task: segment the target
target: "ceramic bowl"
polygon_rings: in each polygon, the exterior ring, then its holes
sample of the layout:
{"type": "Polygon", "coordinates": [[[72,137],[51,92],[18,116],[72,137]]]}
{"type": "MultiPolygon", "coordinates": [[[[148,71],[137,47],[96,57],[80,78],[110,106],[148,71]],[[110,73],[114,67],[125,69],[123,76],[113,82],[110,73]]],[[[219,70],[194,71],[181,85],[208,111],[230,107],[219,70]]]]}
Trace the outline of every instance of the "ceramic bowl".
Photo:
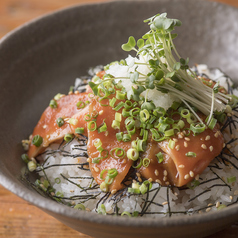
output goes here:
{"type": "Polygon", "coordinates": [[[0,183],[12,192],[43,210],[68,226],[83,233],[96,237],[149,237],[200,237],[208,235],[220,230],[238,220],[238,204],[218,212],[213,212],[201,215],[154,219],[148,218],[132,219],[121,217],[104,216],[87,212],[75,210],[43,197],[37,193],[21,180],[21,172],[25,165],[19,157],[22,153],[21,140],[27,137],[32,131],[44,109],[48,106],[49,99],[58,92],[67,93],[69,86],[73,84],[76,77],[86,74],[89,67],[107,63],[126,57],[127,53],[121,51],[121,44],[126,42],[129,36],[133,35],[136,39],[148,30],[147,25],[143,24],[143,20],[157,13],[167,12],[170,17],[180,19],[183,24],[178,30],[179,36],[176,40],[177,50],[185,57],[189,56],[191,65],[195,63],[204,63],[212,67],[220,67],[235,80],[237,80],[238,48],[238,9],[233,8],[226,5],[200,0],[180,0],[132,1],[116,1],[100,4],[80,5],[50,14],[26,24],[7,35],[0,42],[0,84],[1,138],[0,149],[1,153],[0,168],[0,183]]]}

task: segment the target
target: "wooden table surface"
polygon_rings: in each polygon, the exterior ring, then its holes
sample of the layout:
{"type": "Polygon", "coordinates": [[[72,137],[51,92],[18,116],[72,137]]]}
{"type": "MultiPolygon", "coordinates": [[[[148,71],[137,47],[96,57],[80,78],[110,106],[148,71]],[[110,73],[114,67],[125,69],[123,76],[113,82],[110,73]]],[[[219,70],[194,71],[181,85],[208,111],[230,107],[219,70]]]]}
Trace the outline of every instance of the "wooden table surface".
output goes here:
{"type": "MultiPolygon", "coordinates": [[[[0,237],[3,238],[15,237],[19,238],[24,237],[38,238],[45,237],[49,238],[54,237],[60,238],[66,237],[77,238],[75,237],[87,238],[91,238],[66,226],[37,208],[13,194],[1,186],[0,187],[0,237]]],[[[74,5],[74,4],[83,3],[104,2],[107,0],[0,0],[0,38],[18,26],[30,20],[55,10],[74,5]]],[[[232,238],[238,237],[238,222],[226,229],[209,237],[210,238],[232,238]]],[[[216,1],[229,4],[238,7],[238,0],[218,0],[216,1]]]]}

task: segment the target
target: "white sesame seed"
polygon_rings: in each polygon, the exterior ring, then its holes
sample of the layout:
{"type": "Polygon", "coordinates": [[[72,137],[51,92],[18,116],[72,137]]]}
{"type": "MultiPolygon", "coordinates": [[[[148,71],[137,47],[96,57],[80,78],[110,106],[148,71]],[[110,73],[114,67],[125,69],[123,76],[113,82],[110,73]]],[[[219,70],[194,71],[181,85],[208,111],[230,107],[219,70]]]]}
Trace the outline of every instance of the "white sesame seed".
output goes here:
{"type": "Polygon", "coordinates": [[[163,181],[166,181],[167,179],[167,177],[165,175],[163,178],[163,181]]]}
{"type": "Polygon", "coordinates": [[[148,181],[151,182],[154,180],[151,178],[149,178],[148,181]]]}
{"type": "Polygon", "coordinates": [[[80,93],[79,92],[77,89],[75,92],[76,95],[80,93]]]}
{"type": "Polygon", "coordinates": [[[137,172],[136,175],[137,177],[141,177],[141,174],[137,172]]]}
{"type": "Polygon", "coordinates": [[[217,138],[219,135],[219,131],[216,131],[217,132],[213,135],[217,138]]]}
{"type": "Polygon", "coordinates": [[[91,158],[87,158],[87,162],[90,163],[91,162],[91,158]]]}
{"type": "Polygon", "coordinates": [[[184,136],[182,133],[179,133],[178,136],[178,138],[182,139],[184,136]]]}
{"type": "Polygon", "coordinates": [[[167,170],[164,170],[163,172],[164,176],[167,176],[168,174],[167,170]]]}
{"type": "Polygon", "coordinates": [[[84,209],[88,212],[92,211],[90,210],[92,209],[86,208],[84,209]]]}
{"type": "Polygon", "coordinates": [[[208,134],[205,139],[206,141],[210,140],[210,136],[208,134]]]}
{"type": "Polygon", "coordinates": [[[230,149],[231,147],[231,145],[229,144],[227,144],[227,148],[230,149]]]}
{"type": "Polygon", "coordinates": [[[168,204],[168,201],[166,201],[162,203],[163,206],[168,204]]]}
{"type": "Polygon", "coordinates": [[[157,176],[159,175],[159,171],[156,169],[154,173],[155,173],[156,177],[157,176]]]}
{"type": "Polygon", "coordinates": [[[208,208],[207,207],[206,212],[209,212],[211,209],[212,208],[208,208]]]}
{"type": "Polygon", "coordinates": [[[141,182],[142,182],[142,178],[140,177],[138,177],[138,181],[141,182]]]}
{"type": "Polygon", "coordinates": [[[184,141],[184,147],[188,147],[188,145],[186,141],[184,141]]]}
{"type": "Polygon", "coordinates": [[[199,180],[199,175],[198,173],[195,177],[195,180],[199,180]]]}
{"type": "Polygon", "coordinates": [[[175,149],[178,151],[179,151],[180,147],[179,145],[176,145],[175,149]]]}
{"type": "Polygon", "coordinates": [[[208,204],[209,208],[210,207],[214,205],[211,203],[208,204]]]}
{"type": "Polygon", "coordinates": [[[95,166],[94,167],[95,172],[99,172],[99,168],[95,166]]]}
{"type": "Polygon", "coordinates": [[[194,172],[192,171],[190,171],[189,174],[191,177],[194,177],[194,172]]]}
{"type": "Polygon", "coordinates": [[[178,142],[178,139],[174,138],[173,139],[174,142],[178,142]]]}
{"type": "Polygon", "coordinates": [[[190,138],[188,137],[183,138],[187,141],[190,141],[190,138]]]}
{"type": "Polygon", "coordinates": [[[184,177],[185,181],[186,180],[190,177],[189,174],[186,174],[184,177]]]}
{"type": "Polygon", "coordinates": [[[220,201],[216,202],[216,207],[217,209],[220,205],[220,202],[218,202],[220,201]]]}
{"type": "Polygon", "coordinates": [[[229,197],[231,201],[233,200],[233,196],[231,196],[229,197]]]}
{"type": "Polygon", "coordinates": [[[111,194],[115,194],[117,191],[118,190],[114,189],[111,191],[111,194]]]}
{"type": "Polygon", "coordinates": [[[103,114],[103,110],[100,110],[99,113],[99,115],[102,115],[103,114]]]}
{"type": "Polygon", "coordinates": [[[210,146],[209,149],[212,153],[213,150],[213,146],[210,146]]]}
{"type": "Polygon", "coordinates": [[[207,146],[204,144],[203,144],[200,146],[204,149],[207,149],[207,146]]]}
{"type": "Polygon", "coordinates": [[[170,184],[168,181],[164,183],[167,185],[168,187],[170,184]]]}
{"type": "Polygon", "coordinates": [[[182,164],[181,164],[177,167],[182,168],[186,167],[182,164]]]}
{"type": "Polygon", "coordinates": [[[47,125],[45,123],[43,126],[43,129],[46,129],[47,127],[47,125]]]}
{"type": "Polygon", "coordinates": [[[163,183],[158,179],[156,179],[155,182],[161,184],[163,183]]]}
{"type": "Polygon", "coordinates": [[[238,195],[238,190],[235,190],[234,193],[235,196],[238,195]]]}

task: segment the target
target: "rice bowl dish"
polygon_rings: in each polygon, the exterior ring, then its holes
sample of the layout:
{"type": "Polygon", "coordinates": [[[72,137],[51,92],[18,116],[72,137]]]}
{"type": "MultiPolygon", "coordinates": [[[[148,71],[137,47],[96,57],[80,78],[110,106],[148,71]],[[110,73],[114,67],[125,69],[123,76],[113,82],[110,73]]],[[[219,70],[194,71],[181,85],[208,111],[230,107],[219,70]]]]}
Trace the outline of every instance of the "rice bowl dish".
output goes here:
{"type": "MultiPolygon", "coordinates": [[[[188,69],[188,61],[181,58],[178,54],[173,43],[170,32],[177,26],[181,24],[178,20],[167,18],[164,12],[148,19],[152,31],[143,36],[145,40],[153,32],[167,31],[170,37],[167,43],[163,43],[163,37],[156,43],[137,41],[139,52],[139,57],[128,56],[125,60],[114,62],[104,67],[97,67],[88,72],[92,75],[77,80],[67,97],[61,94],[56,95],[42,116],[29,140],[23,140],[23,144],[29,152],[22,156],[30,171],[37,171],[42,178],[31,185],[41,193],[59,202],[74,208],[104,214],[114,215],[162,217],[208,212],[222,209],[237,202],[238,188],[236,177],[236,171],[238,167],[237,156],[235,149],[237,135],[236,130],[236,117],[237,89],[232,90],[233,84],[230,78],[218,69],[210,69],[205,65],[196,65],[193,69],[188,69]],[[194,98],[188,96],[192,92],[187,92],[183,99],[183,91],[195,87],[187,84],[188,80],[198,82],[197,87],[201,87],[200,91],[211,88],[211,104],[207,106],[196,92],[194,98]],[[97,117],[102,115],[107,107],[113,107],[115,120],[110,121],[112,129],[117,131],[110,133],[106,121],[111,112],[107,113],[99,127],[95,126],[97,122],[97,117]],[[181,160],[185,163],[191,163],[191,156],[195,167],[188,172],[184,172],[186,165],[180,163],[181,152],[175,155],[171,151],[179,152],[181,145],[175,143],[184,139],[182,147],[189,148],[181,160]],[[109,149],[103,149],[104,143],[109,137],[109,148],[112,142],[112,134],[116,135],[117,140],[116,144],[122,146],[109,149]],[[189,150],[194,142],[198,148],[196,140],[202,141],[199,149],[204,152],[200,154],[189,150]],[[181,62],[177,62],[169,56],[170,48],[166,49],[167,44],[175,51],[181,62]],[[73,112],[70,119],[62,109],[72,106],[79,110],[73,112]],[[121,128],[121,116],[125,117],[126,133],[121,128]],[[124,174],[119,182],[114,182],[119,173],[118,169],[124,174]],[[151,46],[157,48],[158,52],[149,53],[151,46]],[[156,168],[152,173],[148,169],[153,163],[156,168]],[[74,129],[69,131],[61,126],[66,125],[74,129]],[[105,135],[102,141],[97,136],[101,133],[105,135]],[[128,142],[132,144],[124,150],[124,145],[128,142]],[[120,96],[110,98],[116,91],[120,96]],[[208,115],[206,121],[203,115],[199,110],[208,115]],[[94,156],[95,147],[100,156],[94,156]],[[77,97],[72,102],[66,98],[77,97]],[[208,134],[198,138],[206,130],[208,134]],[[113,159],[115,168],[109,165],[113,159]],[[101,86],[108,81],[113,84],[101,86]],[[150,145],[151,141],[159,142],[154,145],[150,145]],[[114,177],[105,177],[111,172],[114,177]],[[83,102],[76,95],[83,96],[83,102]],[[212,133],[214,142],[210,144],[212,133]],[[213,156],[207,155],[217,150],[213,156]],[[148,76],[143,84],[144,75],[148,76]],[[108,104],[102,101],[110,99],[108,104]],[[122,101],[114,105],[117,99],[122,101]],[[87,113],[91,106],[91,115],[87,113]],[[56,112],[57,118],[54,114],[57,108],[61,108],[56,112]],[[63,107],[60,103],[64,98],[63,107]],[[135,131],[140,129],[140,135],[135,131]],[[83,116],[84,122],[79,121],[83,116]],[[153,68],[155,63],[158,69],[153,68]],[[161,120],[171,121],[166,123],[161,120]],[[123,167],[126,163],[130,166],[123,167]],[[132,108],[130,112],[125,110],[132,108]],[[105,165],[100,166],[106,160],[105,165]],[[153,148],[152,152],[146,153],[153,148]],[[156,56],[159,60],[155,61],[156,56]],[[196,97],[200,98],[197,102],[196,97]],[[174,93],[177,87],[178,91],[174,93]],[[181,83],[180,87],[177,82],[181,83]]],[[[136,44],[134,38],[130,37],[127,43],[121,47],[127,51],[134,49],[136,44]]],[[[23,177],[27,181],[27,171],[23,177]]]]}

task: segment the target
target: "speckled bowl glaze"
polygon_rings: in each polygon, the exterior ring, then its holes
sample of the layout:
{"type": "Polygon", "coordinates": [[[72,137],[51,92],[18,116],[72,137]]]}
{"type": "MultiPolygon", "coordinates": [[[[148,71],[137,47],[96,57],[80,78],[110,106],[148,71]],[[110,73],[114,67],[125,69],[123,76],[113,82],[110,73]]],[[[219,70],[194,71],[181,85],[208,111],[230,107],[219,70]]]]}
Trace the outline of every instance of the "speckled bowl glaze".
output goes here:
{"type": "Polygon", "coordinates": [[[212,67],[216,66],[221,68],[235,80],[238,80],[236,71],[238,62],[238,9],[217,3],[199,0],[181,0],[133,1],[129,0],[77,6],[50,14],[22,26],[9,34],[0,41],[0,109],[1,113],[0,162],[0,183],[12,192],[35,205],[72,228],[88,235],[107,238],[115,237],[202,237],[213,233],[238,220],[238,204],[221,211],[200,215],[176,217],[161,219],[142,218],[138,219],[130,219],[123,217],[104,216],[75,210],[43,197],[33,190],[21,180],[21,172],[24,166],[20,158],[22,153],[21,140],[28,137],[52,96],[59,92],[67,93],[69,86],[73,84],[76,77],[86,74],[89,67],[108,63],[125,57],[128,54],[121,50],[121,44],[126,42],[131,34],[137,38],[147,31],[147,25],[143,24],[143,20],[159,12],[167,12],[170,17],[180,19],[183,24],[178,30],[179,36],[176,40],[177,50],[185,57],[190,56],[190,64],[199,63],[205,63],[212,67]]]}

